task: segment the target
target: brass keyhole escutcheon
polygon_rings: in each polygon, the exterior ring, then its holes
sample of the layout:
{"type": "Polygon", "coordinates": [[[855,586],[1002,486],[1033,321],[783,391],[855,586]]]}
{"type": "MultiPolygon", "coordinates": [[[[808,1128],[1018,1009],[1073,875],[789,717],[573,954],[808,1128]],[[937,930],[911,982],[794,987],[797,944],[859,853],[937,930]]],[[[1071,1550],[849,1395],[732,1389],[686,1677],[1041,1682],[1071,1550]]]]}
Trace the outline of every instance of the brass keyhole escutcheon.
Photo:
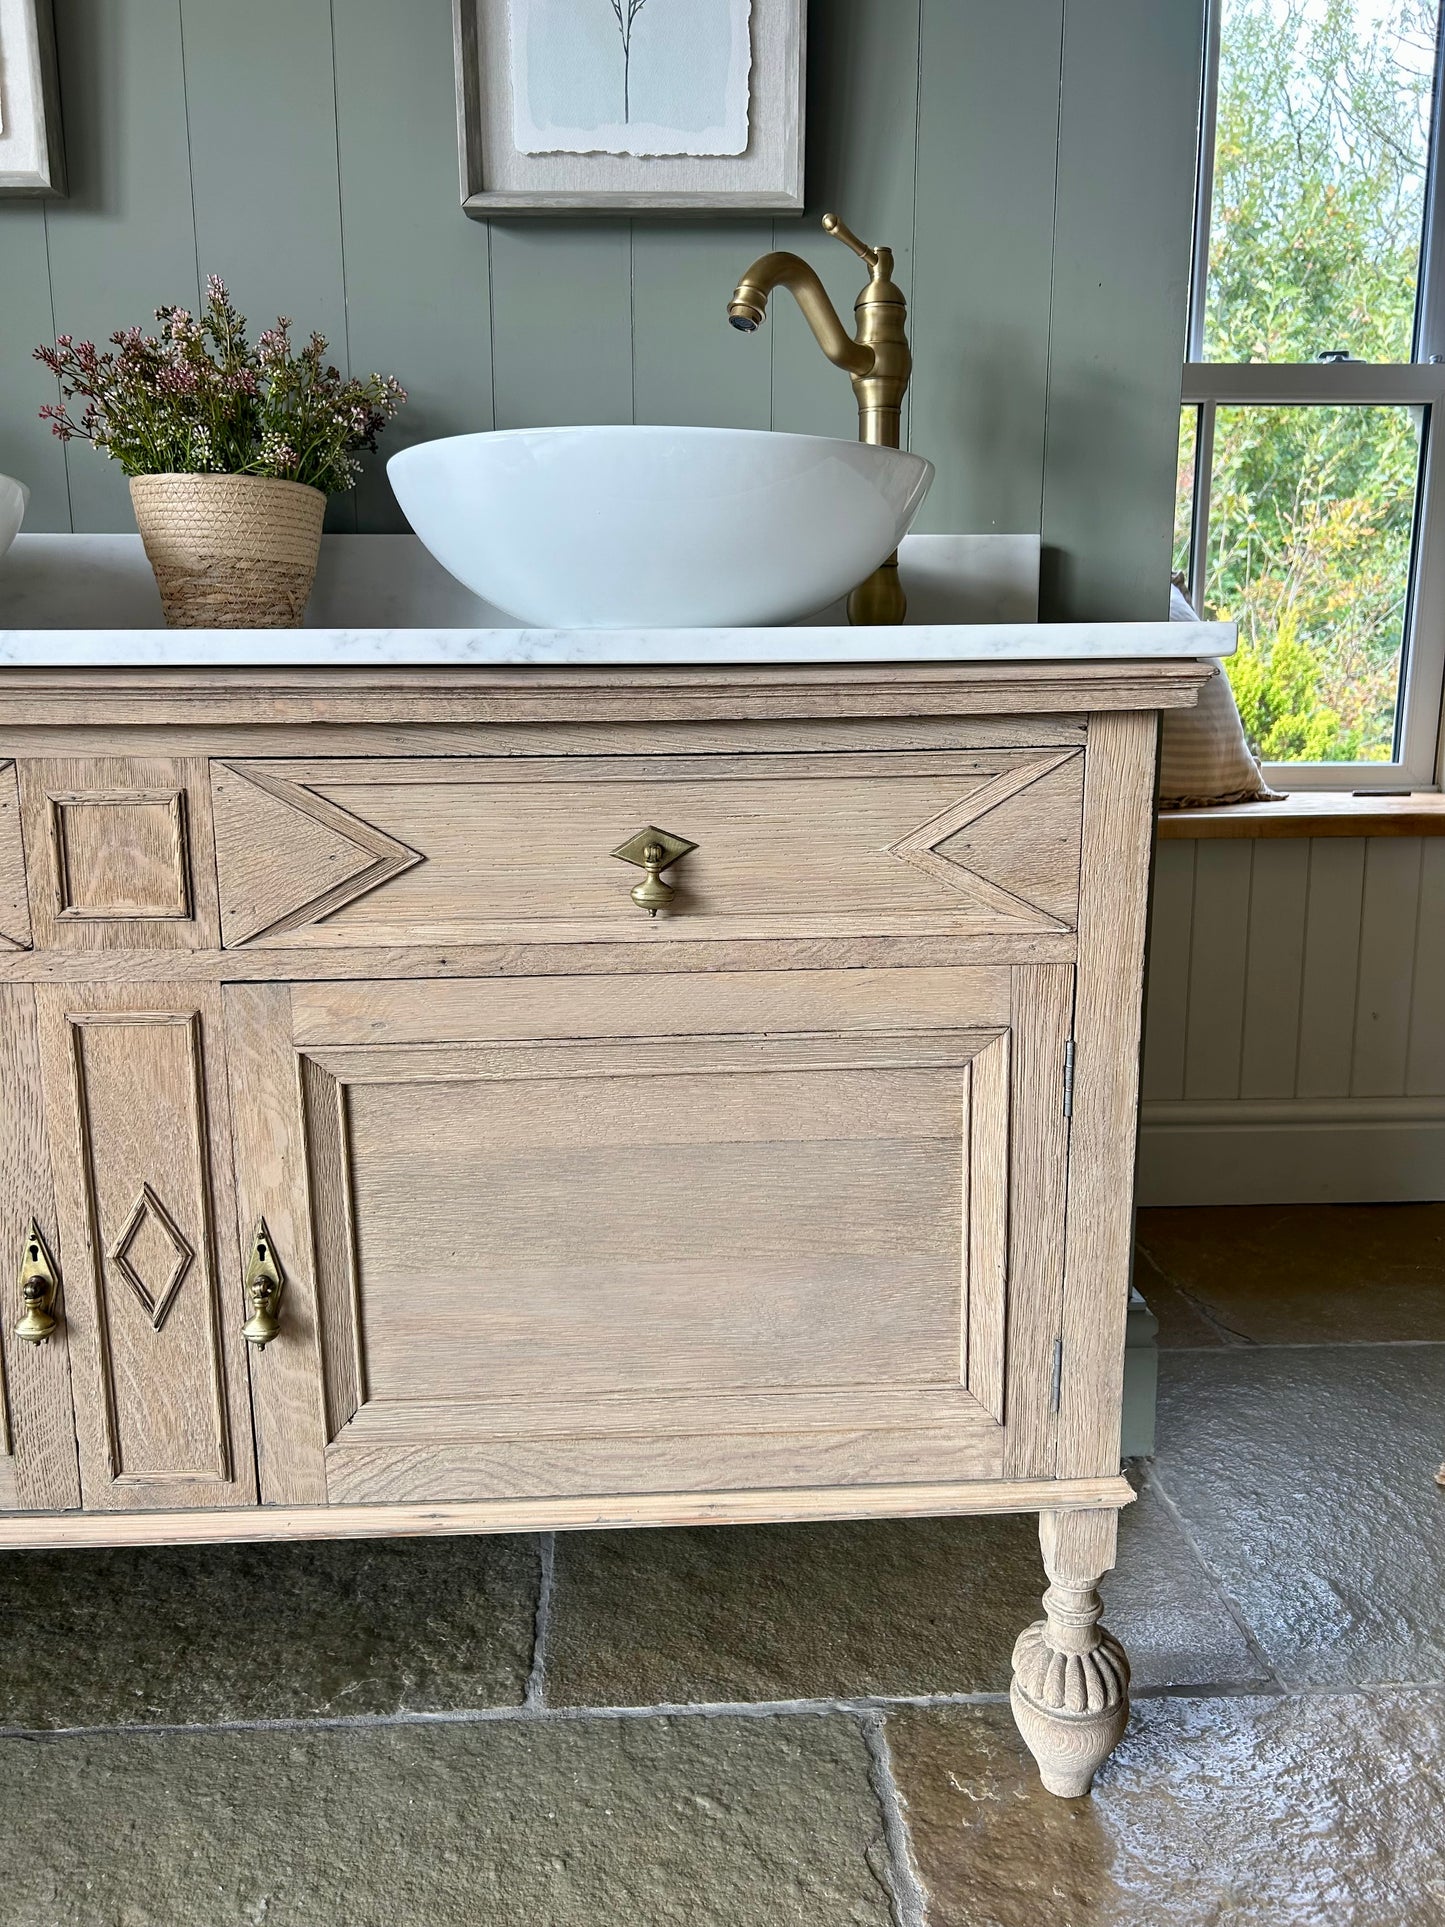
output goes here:
{"type": "Polygon", "coordinates": [[[36,1345],[46,1342],[57,1329],[58,1321],[53,1311],[58,1289],[58,1275],[36,1221],[32,1219],[24,1244],[19,1279],[23,1310],[15,1328],[16,1337],[36,1345]]]}
{"type": "Polygon", "coordinates": [[[285,1280],[264,1219],[257,1219],[244,1277],[245,1296],[252,1311],[242,1329],[242,1337],[260,1352],[280,1333],[278,1310],[285,1280]]]}
{"type": "Polygon", "coordinates": [[[661,872],[674,866],[698,846],[694,842],[647,825],[612,853],[614,857],[644,869],[644,878],[630,892],[632,901],[652,918],[671,904],[677,893],[674,885],[663,881],[661,872]]]}

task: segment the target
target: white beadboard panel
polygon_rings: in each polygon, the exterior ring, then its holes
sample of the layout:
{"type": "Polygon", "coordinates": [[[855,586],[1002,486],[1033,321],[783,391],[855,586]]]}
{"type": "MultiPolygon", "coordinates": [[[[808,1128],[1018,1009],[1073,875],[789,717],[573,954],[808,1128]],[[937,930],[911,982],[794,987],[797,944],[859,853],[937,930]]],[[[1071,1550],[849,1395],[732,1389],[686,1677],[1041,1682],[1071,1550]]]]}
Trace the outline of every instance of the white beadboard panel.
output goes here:
{"type": "Polygon", "coordinates": [[[1421,876],[1421,840],[1382,838],[1368,842],[1365,861],[1351,1086],[1352,1095],[1365,1097],[1388,1096],[1403,1092],[1407,1084],[1411,1001],[1421,876]]]}
{"type": "Polygon", "coordinates": [[[1331,1100],[1246,1101],[1219,1104],[1165,1103],[1144,1107],[1136,1192],[1140,1206],[1430,1201],[1445,1196],[1445,1101],[1437,1099],[1362,1099],[1345,1097],[1331,1100]]]}
{"type": "Polygon", "coordinates": [[[1365,840],[1352,838],[1314,840],[1310,846],[1309,888],[1299,1028],[1299,1062],[1295,1094],[1304,1097],[1327,1097],[1348,1094],[1351,1077],[1360,946],[1365,840]]]}
{"type": "Polygon", "coordinates": [[[1253,849],[1240,1089],[1242,1099],[1292,1096],[1295,1090],[1310,851],[1309,841],[1265,839],[1252,844],[1253,849]]]}
{"type": "Polygon", "coordinates": [[[1201,840],[1196,852],[1185,1059],[1185,1096],[1203,1099],[1231,1098],[1238,1096],[1243,1033],[1253,844],[1252,840],[1201,840]]]}
{"type": "Polygon", "coordinates": [[[1184,1093],[1190,951],[1197,842],[1190,840],[1164,842],[1158,847],[1150,913],[1142,1086],[1145,1099],[1181,1098],[1184,1093]]]}
{"type": "Polygon", "coordinates": [[[1423,842],[1406,1089],[1411,1096],[1445,1095],[1445,839],[1428,839],[1423,842]]]}
{"type": "Polygon", "coordinates": [[[1173,841],[1158,850],[1151,930],[1139,1183],[1141,1204],[1199,1204],[1419,1200],[1445,1197],[1445,838],[1173,841]]]}

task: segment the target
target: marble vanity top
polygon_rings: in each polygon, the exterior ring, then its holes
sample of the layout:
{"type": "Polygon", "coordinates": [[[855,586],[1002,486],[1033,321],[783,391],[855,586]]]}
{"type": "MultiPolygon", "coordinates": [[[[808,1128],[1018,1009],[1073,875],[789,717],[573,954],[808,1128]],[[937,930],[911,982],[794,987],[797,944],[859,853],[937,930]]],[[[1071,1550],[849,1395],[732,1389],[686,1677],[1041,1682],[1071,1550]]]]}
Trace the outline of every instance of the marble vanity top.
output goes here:
{"type": "Polygon", "coordinates": [[[1088,660],[1175,659],[1228,654],[1234,647],[1233,625],[1137,624],[967,626],[643,631],[418,630],[0,631],[0,667],[72,668],[250,666],[554,666],[583,667],[1088,660]]]}
{"type": "Polygon", "coordinates": [[[22,536],[0,564],[0,668],[359,667],[796,665],[1166,659],[1227,656],[1235,647],[1234,625],[1159,622],[1050,624],[1037,621],[1039,544],[1036,536],[910,536],[899,552],[911,619],[898,627],[850,628],[838,608],[788,628],[552,631],[522,629],[451,581],[410,536],[327,536],[306,627],[296,630],[169,630],[160,625],[159,599],[137,536],[22,536]]]}

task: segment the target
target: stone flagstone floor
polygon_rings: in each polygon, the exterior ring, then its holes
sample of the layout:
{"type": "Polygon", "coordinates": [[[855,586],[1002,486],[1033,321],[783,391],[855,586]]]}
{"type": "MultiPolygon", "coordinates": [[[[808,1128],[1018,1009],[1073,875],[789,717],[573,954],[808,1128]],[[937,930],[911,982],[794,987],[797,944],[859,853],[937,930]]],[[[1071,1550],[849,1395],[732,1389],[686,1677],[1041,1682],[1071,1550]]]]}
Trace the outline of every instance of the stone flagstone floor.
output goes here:
{"type": "Polygon", "coordinates": [[[1135,1662],[1136,1716],[1090,1801],[1057,1802],[1039,1790],[1005,1705],[1009,1653],[1042,1585],[1032,1520],[950,1521],[0,1557],[0,1927],[734,1927],[925,1927],[1438,1927],[1445,1917],[1445,1499],[1432,1475],[1445,1453],[1445,1205],[1145,1212],[1138,1280],[1162,1327],[1159,1455],[1133,1470],[1140,1498],[1125,1514],[1106,1616],[1135,1662]]]}

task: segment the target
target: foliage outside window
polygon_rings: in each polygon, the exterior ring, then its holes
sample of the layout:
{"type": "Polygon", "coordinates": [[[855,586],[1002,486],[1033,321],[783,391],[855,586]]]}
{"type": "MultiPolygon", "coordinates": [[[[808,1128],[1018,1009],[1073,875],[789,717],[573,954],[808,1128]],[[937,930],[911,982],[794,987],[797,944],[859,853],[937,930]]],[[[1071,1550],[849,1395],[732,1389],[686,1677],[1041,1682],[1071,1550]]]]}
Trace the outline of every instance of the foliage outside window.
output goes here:
{"type": "Polygon", "coordinates": [[[1203,240],[1208,259],[1196,263],[1191,355],[1194,364],[1295,366],[1348,356],[1349,402],[1292,404],[1289,381],[1255,383],[1246,405],[1195,365],[1198,402],[1183,411],[1176,518],[1176,566],[1189,567],[1197,602],[1240,625],[1239,651],[1228,668],[1251,744],[1267,763],[1389,764],[1397,758],[1428,408],[1370,396],[1370,374],[1349,365],[1398,366],[1417,356],[1417,303],[1427,210],[1437,27],[1437,6],[1424,0],[1217,0],[1218,68],[1203,240]],[[1195,516],[1198,460],[1209,461],[1204,515],[1195,516]]]}

